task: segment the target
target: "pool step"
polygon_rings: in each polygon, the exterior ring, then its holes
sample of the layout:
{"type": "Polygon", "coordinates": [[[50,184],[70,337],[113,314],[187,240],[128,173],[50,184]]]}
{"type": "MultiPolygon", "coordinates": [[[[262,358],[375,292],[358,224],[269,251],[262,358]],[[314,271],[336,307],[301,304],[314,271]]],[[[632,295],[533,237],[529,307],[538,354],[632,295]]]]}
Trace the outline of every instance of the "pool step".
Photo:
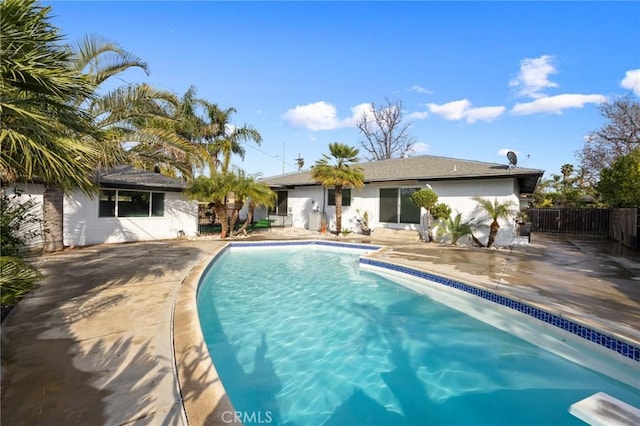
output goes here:
{"type": "Polygon", "coordinates": [[[640,409],[625,403],[603,392],[599,392],[571,405],[568,411],[573,415],[583,421],[592,426],[635,426],[640,425],[640,409]]]}

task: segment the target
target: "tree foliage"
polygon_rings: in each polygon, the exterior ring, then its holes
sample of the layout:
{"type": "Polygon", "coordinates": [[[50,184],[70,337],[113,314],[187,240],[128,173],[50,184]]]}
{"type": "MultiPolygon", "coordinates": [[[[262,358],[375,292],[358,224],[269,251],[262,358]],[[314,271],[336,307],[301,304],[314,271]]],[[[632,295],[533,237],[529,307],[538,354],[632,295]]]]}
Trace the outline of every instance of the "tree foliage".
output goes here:
{"type": "Polygon", "coordinates": [[[227,196],[233,189],[235,177],[230,174],[217,173],[210,176],[211,177],[200,176],[193,180],[184,193],[190,198],[199,201],[213,204],[214,211],[222,226],[221,235],[222,240],[228,235],[229,225],[227,218],[227,213],[226,200],[227,196]]]}
{"type": "Polygon", "coordinates": [[[449,216],[439,223],[436,234],[439,238],[446,237],[450,240],[453,245],[457,245],[458,240],[465,236],[471,235],[472,229],[469,222],[463,222],[461,218],[463,216],[459,213],[454,217],[449,216]]]}
{"type": "Polygon", "coordinates": [[[357,122],[357,126],[361,134],[365,138],[359,142],[366,153],[367,151],[367,159],[377,161],[393,158],[404,157],[411,149],[415,139],[407,132],[412,124],[403,122],[403,107],[401,101],[393,102],[385,98],[386,105],[376,105],[372,102],[370,111],[365,112],[357,122]]]}
{"type": "Polygon", "coordinates": [[[235,168],[233,172],[232,190],[234,199],[234,204],[229,227],[233,230],[238,219],[241,210],[247,201],[249,202],[246,221],[236,234],[245,233],[248,226],[252,220],[254,210],[257,205],[262,205],[271,206],[275,204],[276,194],[265,184],[256,180],[257,176],[248,174],[243,169],[235,168]]]}
{"type": "MultiPolygon", "coordinates": [[[[259,132],[251,125],[236,126],[231,123],[231,116],[238,111],[232,107],[224,109],[217,104],[198,97],[196,86],[191,86],[180,99],[180,105],[175,114],[175,131],[195,145],[204,163],[208,166],[210,174],[218,172],[228,173],[230,169],[231,156],[235,154],[243,159],[246,152],[242,144],[244,142],[253,141],[259,146],[263,140],[259,132]]],[[[203,164],[195,164],[196,168],[203,164]]]]}
{"type": "Polygon", "coordinates": [[[602,170],[600,176],[600,181],[597,187],[601,194],[603,199],[612,207],[640,207],[640,148],[637,148],[629,154],[622,156],[615,160],[611,166],[602,170]]]}
{"type": "Polygon", "coordinates": [[[311,171],[312,179],[324,187],[328,188],[333,187],[335,192],[336,226],[337,235],[340,235],[342,222],[342,188],[347,187],[359,189],[364,186],[364,175],[362,169],[354,164],[358,162],[359,149],[337,142],[329,144],[330,155],[324,154],[322,158],[317,160],[311,171]]]}
{"type": "Polygon", "coordinates": [[[452,212],[451,208],[448,204],[444,203],[438,203],[431,209],[431,213],[435,220],[445,220],[449,218],[452,212]]]}
{"type": "Polygon", "coordinates": [[[580,163],[581,168],[585,170],[586,178],[592,183],[597,182],[601,170],[611,166],[616,159],[630,153],[640,146],[640,104],[629,96],[627,96],[603,104],[599,107],[602,116],[609,121],[602,127],[592,132],[587,136],[584,147],[575,154],[580,163]]]}
{"type": "Polygon", "coordinates": [[[89,115],[75,105],[93,94],[94,86],[86,76],[68,68],[73,56],[71,51],[62,44],[63,37],[58,29],[51,24],[49,15],[52,8],[37,6],[34,1],[6,0],[0,3],[0,92],[0,119],[2,126],[0,133],[0,175],[5,182],[40,179],[68,190],[75,187],[90,193],[93,187],[90,174],[100,153],[98,145],[94,143],[97,131],[89,115]]]}

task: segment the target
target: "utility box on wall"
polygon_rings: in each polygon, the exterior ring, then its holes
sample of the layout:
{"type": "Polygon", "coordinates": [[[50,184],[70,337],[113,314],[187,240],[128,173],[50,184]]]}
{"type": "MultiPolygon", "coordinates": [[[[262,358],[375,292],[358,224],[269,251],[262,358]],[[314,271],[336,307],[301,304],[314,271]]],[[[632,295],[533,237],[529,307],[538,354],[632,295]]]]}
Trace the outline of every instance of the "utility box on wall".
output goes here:
{"type": "Polygon", "coordinates": [[[309,213],[309,222],[308,229],[311,230],[320,230],[323,220],[323,218],[326,223],[326,214],[323,212],[317,211],[313,211],[309,213]]]}

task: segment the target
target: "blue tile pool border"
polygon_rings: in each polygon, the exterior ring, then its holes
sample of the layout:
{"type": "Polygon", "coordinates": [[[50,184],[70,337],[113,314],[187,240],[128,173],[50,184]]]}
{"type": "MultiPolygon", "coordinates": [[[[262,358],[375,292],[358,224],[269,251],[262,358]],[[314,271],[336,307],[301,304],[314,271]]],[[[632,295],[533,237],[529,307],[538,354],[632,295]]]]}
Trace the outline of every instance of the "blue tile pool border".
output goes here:
{"type": "Polygon", "coordinates": [[[382,247],[380,246],[368,244],[346,243],[324,241],[312,240],[303,240],[299,241],[288,241],[266,242],[234,242],[230,243],[230,247],[252,247],[285,246],[315,245],[331,247],[337,247],[361,250],[378,250],[382,247]]]}
{"type": "MultiPolygon", "coordinates": [[[[394,271],[449,287],[457,289],[524,314],[551,325],[606,348],[634,361],[640,363],[640,347],[606,334],[558,315],[513,299],[461,282],[412,268],[361,256],[360,263],[394,271]]],[[[331,247],[339,247],[364,250],[380,250],[381,246],[366,244],[358,244],[311,240],[303,240],[299,241],[241,242],[232,242],[215,257],[209,265],[213,264],[216,258],[230,247],[253,247],[317,245],[331,247]]]]}
{"type": "Polygon", "coordinates": [[[449,287],[457,289],[509,308],[554,326],[613,351],[636,362],[640,362],[640,348],[611,336],[551,313],[516,300],[479,288],[447,278],[408,267],[368,258],[361,258],[360,263],[394,271],[449,287]]]}

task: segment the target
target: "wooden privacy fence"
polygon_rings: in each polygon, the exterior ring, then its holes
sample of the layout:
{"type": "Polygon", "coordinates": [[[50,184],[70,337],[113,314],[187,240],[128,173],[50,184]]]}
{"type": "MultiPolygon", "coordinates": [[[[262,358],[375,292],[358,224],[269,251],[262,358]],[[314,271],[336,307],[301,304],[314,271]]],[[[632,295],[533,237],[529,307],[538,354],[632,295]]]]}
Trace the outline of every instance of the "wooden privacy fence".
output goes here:
{"type": "Polygon", "coordinates": [[[640,209],[636,208],[613,208],[611,211],[611,217],[609,235],[616,240],[621,242],[625,245],[634,249],[640,248],[640,209]]]}
{"type": "Polygon", "coordinates": [[[532,232],[570,234],[589,234],[606,236],[609,232],[609,223],[610,213],[609,209],[568,209],[566,208],[540,209],[531,208],[526,210],[529,221],[532,225],[532,232]]]}

